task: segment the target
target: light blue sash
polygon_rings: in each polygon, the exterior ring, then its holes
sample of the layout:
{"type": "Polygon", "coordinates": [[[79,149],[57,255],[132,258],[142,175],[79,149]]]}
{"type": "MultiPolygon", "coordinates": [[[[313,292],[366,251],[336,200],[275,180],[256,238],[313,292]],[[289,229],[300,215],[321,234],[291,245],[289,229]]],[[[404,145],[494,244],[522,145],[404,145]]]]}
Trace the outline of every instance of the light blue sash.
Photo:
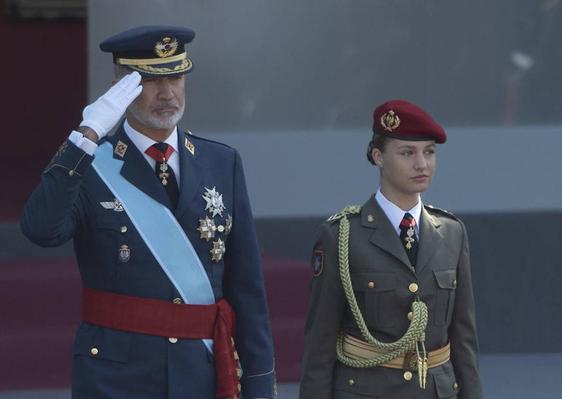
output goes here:
{"type": "MultiPolygon", "coordinates": [[[[124,161],[113,158],[113,146],[107,141],[96,149],[93,166],[97,173],[114,195],[122,204],[128,216],[155,258],[179,293],[186,304],[215,304],[214,294],[206,272],[194,248],[180,225],[169,209],[140,190],[119,174],[124,161]]],[[[203,342],[212,354],[212,340],[204,338],[203,342]]]]}

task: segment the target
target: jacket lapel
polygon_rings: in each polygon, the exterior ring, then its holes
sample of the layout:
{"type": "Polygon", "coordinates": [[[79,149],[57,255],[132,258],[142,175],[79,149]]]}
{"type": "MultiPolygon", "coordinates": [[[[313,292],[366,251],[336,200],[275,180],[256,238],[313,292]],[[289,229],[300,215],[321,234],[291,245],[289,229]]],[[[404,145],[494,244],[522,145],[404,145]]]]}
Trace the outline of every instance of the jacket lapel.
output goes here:
{"type": "Polygon", "coordinates": [[[140,190],[155,200],[167,207],[171,209],[171,203],[167,194],[158,180],[154,172],[142,154],[129,138],[121,125],[114,135],[107,139],[113,144],[114,150],[113,157],[123,161],[123,165],[120,172],[123,177],[140,190]]]}
{"type": "Polygon", "coordinates": [[[423,207],[420,219],[420,236],[418,252],[417,256],[416,269],[418,273],[428,264],[436,250],[442,242],[444,238],[439,230],[440,224],[438,220],[431,215],[423,207]]]}
{"type": "Polygon", "coordinates": [[[189,139],[185,133],[178,130],[178,149],[180,157],[180,181],[180,193],[176,215],[178,219],[189,207],[198,193],[201,193],[202,187],[201,180],[203,176],[199,160],[199,155],[198,150],[189,139]]]}
{"type": "Polygon", "coordinates": [[[361,220],[362,226],[373,229],[373,232],[370,237],[369,241],[376,246],[393,256],[406,266],[409,270],[413,271],[413,268],[401,243],[399,237],[382,209],[376,201],[374,196],[373,196],[363,205],[361,213],[361,220]]]}

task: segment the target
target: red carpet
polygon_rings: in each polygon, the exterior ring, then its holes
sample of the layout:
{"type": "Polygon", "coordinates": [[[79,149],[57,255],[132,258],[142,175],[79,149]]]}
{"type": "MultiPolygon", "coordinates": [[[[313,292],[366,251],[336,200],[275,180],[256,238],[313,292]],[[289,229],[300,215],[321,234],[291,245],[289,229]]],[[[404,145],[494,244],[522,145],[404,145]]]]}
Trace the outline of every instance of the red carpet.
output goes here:
{"type": "MultiPolygon", "coordinates": [[[[73,259],[0,262],[0,391],[5,390],[66,387],[70,385],[71,348],[75,331],[80,319],[80,304],[81,284],[77,268],[73,259]]],[[[298,381],[300,374],[299,364],[302,355],[304,318],[306,312],[309,275],[308,266],[304,263],[265,254],[264,259],[264,270],[271,316],[276,356],[277,377],[279,381],[298,381]]]]}

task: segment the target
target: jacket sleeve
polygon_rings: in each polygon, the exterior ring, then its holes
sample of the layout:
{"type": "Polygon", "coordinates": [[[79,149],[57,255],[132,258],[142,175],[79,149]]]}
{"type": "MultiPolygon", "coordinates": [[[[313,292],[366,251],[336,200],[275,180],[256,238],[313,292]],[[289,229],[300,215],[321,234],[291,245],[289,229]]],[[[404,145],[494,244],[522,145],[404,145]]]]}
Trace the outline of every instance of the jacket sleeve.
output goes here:
{"type": "Polygon", "coordinates": [[[339,276],[337,244],[337,240],[331,226],[325,223],[321,228],[320,236],[314,247],[313,254],[313,262],[322,262],[315,266],[315,272],[311,282],[311,287],[308,313],[305,328],[305,341],[303,363],[303,374],[300,387],[300,399],[332,398],[333,375],[336,362],[336,345],[337,337],[341,327],[342,316],[346,300],[339,276]]]}
{"type": "Polygon", "coordinates": [[[241,380],[243,399],[275,398],[275,380],[272,338],[260,256],[252,213],[246,187],[242,163],[239,155],[236,151],[234,163],[234,202],[232,230],[228,238],[225,259],[225,270],[223,280],[224,293],[225,297],[235,310],[236,318],[236,347],[239,354],[243,374],[241,380]]]}
{"type": "Polygon", "coordinates": [[[478,357],[478,342],[475,318],[475,308],[471,277],[468,239],[465,227],[461,221],[463,241],[457,272],[457,287],[454,311],[449,333],[451,344],[451,359],[460,388],[459,399],[481,399],[483,395],[479,374],[478,357]]]}
{"type": "Polygon", "coordinates": [[[88,170],[93,158],[67,139],[61,146],[43,173],[40,182],[25,205],[20,222],[21,228],[25,236],[38,245],[45,247],[50,247],[62,245],[74,236],[79,230],[81,221],[84,215],[80,203],[80,189],[84,174],[88,170]]]}

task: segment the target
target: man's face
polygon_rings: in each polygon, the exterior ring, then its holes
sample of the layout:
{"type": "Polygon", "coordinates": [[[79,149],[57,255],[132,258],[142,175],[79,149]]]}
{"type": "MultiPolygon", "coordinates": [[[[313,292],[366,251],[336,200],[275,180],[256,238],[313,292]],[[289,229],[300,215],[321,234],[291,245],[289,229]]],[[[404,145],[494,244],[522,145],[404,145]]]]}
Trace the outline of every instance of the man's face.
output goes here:
{"type": "Polygon", "coordinates": [[[425,141],[408,141],[396,139],[391,139],[387,141],[384,153],[377,149],[373,149],[373,158],[377,164],[381,169],[381,184],[387,189],[399,195],[413,195],[426,191],[430,184],[435,171],[436,163],[435,146],[435,142],[431,140],[425,141]]]}
{"type": "Polygon", "coordinates": [[[143,78],[141,82],[143,89],[141,93],[129,107],[128,110],[133,117],[141,124],[151,129],[164,130],[170,130],[174,128],[182,117],[185,107],[185,75],[178,76],[151,78],[143,78]]]}

